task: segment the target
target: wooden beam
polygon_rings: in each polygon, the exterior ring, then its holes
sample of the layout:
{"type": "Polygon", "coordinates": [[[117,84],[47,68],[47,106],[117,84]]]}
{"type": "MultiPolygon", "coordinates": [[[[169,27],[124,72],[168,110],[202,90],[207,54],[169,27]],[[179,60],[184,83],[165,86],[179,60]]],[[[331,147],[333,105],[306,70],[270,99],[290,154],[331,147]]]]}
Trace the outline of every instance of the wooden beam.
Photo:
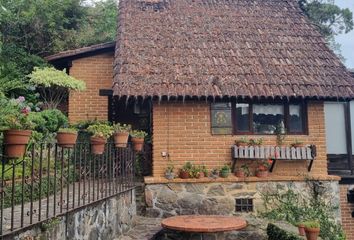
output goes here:
{"type": "Polygon", "coordinates": [[[351,173],[351,175],[354,175],[353,162],[353,158],[352,156],[353,152],[352,147],[352,143],[351,124],[351,116],[350,107],[350,103],[348,100],[345,105],[345,121],[346,139],[347,145],[348,163],[348,168],[350,169],[351,173]]]}

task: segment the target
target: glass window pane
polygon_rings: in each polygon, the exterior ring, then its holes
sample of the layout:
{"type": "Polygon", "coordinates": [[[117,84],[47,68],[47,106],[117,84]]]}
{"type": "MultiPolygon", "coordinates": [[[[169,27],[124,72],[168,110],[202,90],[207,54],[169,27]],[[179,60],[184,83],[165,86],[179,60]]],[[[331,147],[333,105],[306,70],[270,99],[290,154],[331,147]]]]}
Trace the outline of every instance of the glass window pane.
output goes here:
{"type": "Polygon", "coordinates": [[[289,107],[289,121],[288,128],[289,132],[295,133],[299,133],[304,132],[303,125],[303,123],[302,108],[300,104],[290,104],[289,107]]]}
{"type": "Polygon", "coordinates": [[[249,104],[242,103],[238,103],[237,105],[236,103],[236,124],[237,132],[250,132],[249,121],[249,104]]]}
{"type": "Polygon", "coordinates": [[[264,134],[276,134],[278,129],[279,133],[285,133],[284,120],[284,106],[281,104],[254,104],[253,107],[253,128],[255,133],[264,134]]]}

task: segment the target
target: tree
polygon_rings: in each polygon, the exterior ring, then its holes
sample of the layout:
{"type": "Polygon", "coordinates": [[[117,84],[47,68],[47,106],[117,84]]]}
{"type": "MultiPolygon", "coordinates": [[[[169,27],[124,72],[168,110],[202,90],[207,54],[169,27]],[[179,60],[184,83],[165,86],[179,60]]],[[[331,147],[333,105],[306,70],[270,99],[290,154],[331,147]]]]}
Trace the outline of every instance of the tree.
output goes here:
{"type": "Polygon", "coordinates": [[[60,71],[53,68],[48,67],[44,68],[39,68],[35,67],[33,72],[28,75],[29,79],[29,82],[35,85],[40,93],[44,101],[44,109],[56,109],[61,102],[67,97],[70,91],[81,91],[85,90],[86,86],[84,81],[78,80],[68,75],[64,71],[60,71]]]}
{"type": "Polygon", "coordinates": [[[5,45],[10,44],[14,44],[24,49],[27,53],[42,56],[61,50],[62,45],[70,45],[71,39],[75,37],[76,31],[78,31],[85,17],[87,9],[82,6],[82,0],[38,0],[34,1],[24,0],[0,0],[0,29],[2,36],[1,42],[5,45]]]}
{"type": "Polygon", "coordinates": [[[86,4],[86,0],[0,0],[0,93],[4,94],[8,97],[12,97],[25,96],[28,101],[37,102],[36,94],[33,94],[33,89],[26,76],[31,73],[35,66],[43,68],[49,64],[41,57],[64,50],[77,48],[107,41],[113,41],[115,38],[117,9],[115,0],[103,0],[94,4],[86,4]]]}
{"type": "Polygon", "coordinates": [[[345,61],[344,57],[341,54],[341,45],[335,42],[335,36],[339,34],[346,33],[350,32],[353,28],[353,15],[351,11],[347,8],[341,9],[339,6],[335,5],[334,0],[299,0],[300,7],[309,18],[318,28],[321,33],[326,39],[330,47],[338,56],[343,61],[345,61]]]}
{"type": "Polygon", "coordinates": [[[353,29],[353,14],[348,8],[342,9],[338,6],[334,4],[334,0],[299,0],[300,6],[304,12],[310,19],[319,29],[322,34],[326,37],[328,37],[343,33],[347,33],[353,29]]]}

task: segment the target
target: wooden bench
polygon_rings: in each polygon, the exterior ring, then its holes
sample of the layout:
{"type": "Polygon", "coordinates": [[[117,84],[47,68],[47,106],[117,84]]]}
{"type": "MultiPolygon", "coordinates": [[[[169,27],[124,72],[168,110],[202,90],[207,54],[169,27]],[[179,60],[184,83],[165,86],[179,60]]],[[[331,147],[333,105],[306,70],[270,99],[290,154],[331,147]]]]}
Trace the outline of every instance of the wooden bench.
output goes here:
{"type": "Polygon", "coordinates": [[[269,171],[272,172],[275,165],[278,160],[289,161],[302,160],[306,160],[309,162],[307,168],[310,173],[312,168],[313,162],[316,156],[316,145],[310,145],[301,147],[279,146],[238,146],[234,145],[232,148],[233,161],[232,168],[233,173],[238,159],[251,160],[257,160],[272,159],[273,161],[269,171]]]}

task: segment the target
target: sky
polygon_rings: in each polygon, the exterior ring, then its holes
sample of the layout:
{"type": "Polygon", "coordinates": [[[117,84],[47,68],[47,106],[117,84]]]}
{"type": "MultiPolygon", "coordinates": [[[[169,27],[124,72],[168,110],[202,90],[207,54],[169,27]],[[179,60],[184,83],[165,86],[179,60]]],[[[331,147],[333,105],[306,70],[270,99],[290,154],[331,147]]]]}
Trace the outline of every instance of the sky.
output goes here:
{"type": "MultiPolygon", "coordinates": [[[[352,30],[352,31],[346,34],[342,34],[337,36],[335,41],[342,45],[341,48],[342,54],[345,58],[346,59],[345,64],[348,68],[354,69],[354,30],[352,30]]],[[[354,14],[354,0],[335,0],[335,3],[339,6],[343,8],[349,8],[354,14]]]]}

